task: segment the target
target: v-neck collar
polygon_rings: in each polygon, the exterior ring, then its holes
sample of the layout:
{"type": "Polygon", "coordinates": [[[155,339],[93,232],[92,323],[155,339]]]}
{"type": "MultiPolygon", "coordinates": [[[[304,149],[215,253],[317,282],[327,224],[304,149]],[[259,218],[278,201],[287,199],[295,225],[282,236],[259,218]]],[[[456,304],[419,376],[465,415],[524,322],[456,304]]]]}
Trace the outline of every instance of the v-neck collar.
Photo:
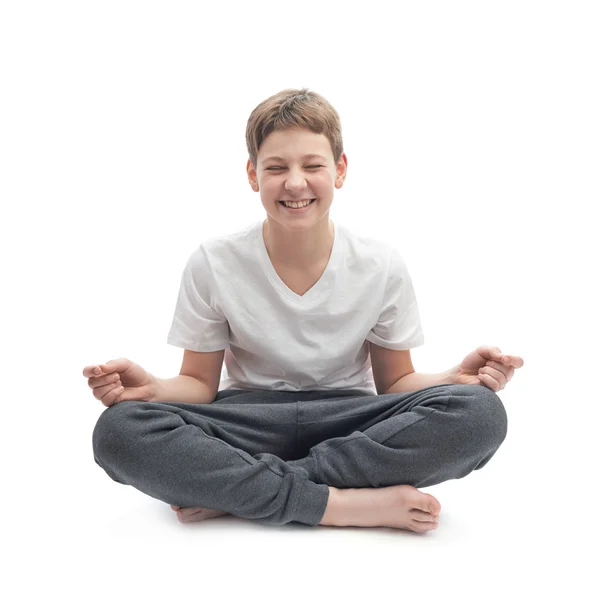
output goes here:
{"type": "Polygon", "coordinates": [[[272,263],[267,251],[263,236],[263,227],[264,221],[260,221],[256,227],[256,244],[259,254],[261,262],[269,278],[274,285],[284,296],[297,303],[305,304],[319,298],[327,287],[332,278],[337,260],[340,245],[339,234],[339,229],[333,221],[334,238],[331,253],[326,267],[319,280],[306,292],[302,296],[297,294],[288,287],[279,276],[272,263]]]}

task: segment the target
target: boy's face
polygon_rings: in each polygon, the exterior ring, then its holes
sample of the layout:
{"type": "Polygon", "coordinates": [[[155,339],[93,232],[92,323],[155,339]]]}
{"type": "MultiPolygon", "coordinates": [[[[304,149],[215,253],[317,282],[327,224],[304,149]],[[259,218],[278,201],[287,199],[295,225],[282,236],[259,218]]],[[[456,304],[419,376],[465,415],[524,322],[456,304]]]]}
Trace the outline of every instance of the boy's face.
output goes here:
{"type": "Polygon", "coordinates": [[[332,202],[335,188],[341,188],[345,179],[347,167],[347,157],[343,153],[336,166],[329,141],[325,135],[306,130],[290,129],[271,133],[264,141],[258,153],[256,170],[248,159],[247,172],[252,188],[256,191],[260,191],[262,203],[269,217],[287,227],[304,226],[311,224],[327,215],[332,202]],[[299,212],[287,208],[280,202],[284,200],[293,201],[317,198],[307,209],[299,212]],[[319,156],[306,156],[312,154],[319,156]]]}

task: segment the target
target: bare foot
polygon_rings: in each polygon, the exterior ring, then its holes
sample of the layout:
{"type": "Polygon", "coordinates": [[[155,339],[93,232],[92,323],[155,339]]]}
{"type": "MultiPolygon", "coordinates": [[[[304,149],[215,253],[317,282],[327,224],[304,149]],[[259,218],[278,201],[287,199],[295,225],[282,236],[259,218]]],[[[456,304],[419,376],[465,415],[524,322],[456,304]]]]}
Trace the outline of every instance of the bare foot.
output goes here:
{"type": "Polygon", "coordinates": [[[211,509],[199,507],[189,507],[183,508],[174,505],[170,505],[173,510],[177,512],[178,520],[183,523],[194,522],[230,514],[225,511],[211,509]]]}
{"type": "Polygon", "coordinates": [[[319,524],[329,526],[389,527],[410,530],[416,532],[426,532],[437,528],[441,506],[437,499],[431,495],[422,492],[410,485],[399,485],[381,488],[354,488],[346,489],[330,488],[330,498],[323,519],[319,524]]]}

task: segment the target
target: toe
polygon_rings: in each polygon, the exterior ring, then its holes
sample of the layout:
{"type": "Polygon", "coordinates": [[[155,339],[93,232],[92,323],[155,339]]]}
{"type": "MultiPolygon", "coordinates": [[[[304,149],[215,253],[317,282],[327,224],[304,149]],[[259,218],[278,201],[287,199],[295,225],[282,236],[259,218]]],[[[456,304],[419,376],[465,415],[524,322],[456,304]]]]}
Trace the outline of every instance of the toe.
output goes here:
{"type": "Polygon", "coordinates": [[[435,516],[439,516],[441,510],[441,506],[438,500],[434,497],[428,494],[423,500],[422,504],[418,507],[422,510],[430,513],[435,516]]]}
{"type": "Polygon", "coordinates": [[[187,517],[191,516],[199,512],[203,512],[203,508],[199,507],[187,507],[179,510],[178,512],[183,515],[187,517]]]}
{"type": "Polygon", "coordinates": [[[410,514],[411,518],[415,521],[422,522],[438,522],[438,517],[430,512],[427,512],[416,509],[411,509],[410,514]]]}
{"type": "Polygon", "coordinates": [[[419,496],[417,502],[413,502],[413,509],[419,510],[433,514],[435,506],[430,497],[423,495],[424,496],[419,496]]]}
{"type": "Polygon", "coordinates": [[[436,529],[439,525],[437,523],[427,522],[422,522],[413,520],[411,524],[411,529],[416,532],[425,532],[436,529]]]}
{"type": "Polygon", "coordinates": [[[438,527],[438,523],[428,523],[426,526],[425,531],[433,531],[437,529],[438,527]]]}

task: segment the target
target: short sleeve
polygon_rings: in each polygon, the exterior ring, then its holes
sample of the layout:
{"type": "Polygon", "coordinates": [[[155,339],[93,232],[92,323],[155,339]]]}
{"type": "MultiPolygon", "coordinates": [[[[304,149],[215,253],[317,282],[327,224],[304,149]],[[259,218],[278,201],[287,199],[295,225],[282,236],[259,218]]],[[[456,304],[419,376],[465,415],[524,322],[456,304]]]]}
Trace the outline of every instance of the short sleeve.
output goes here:
{"type": "Polygon", "coordinates": [[[210,352],[219,350],[229,347],[229,324],[224,315],[214,308],[214,299],[216,291],[213,274],[204,248],[200,246],[189,258],[183,272],[171,327],[167,337],[167,344],[199,352],[210,352]]]}
{"type": "Polygon", "coordinates": [[[406,265],[402,257],[396,248],[391,246],[390,251],[386,285],[378,322],[371,330],[366,339],[375,344],[393,350],[402,350],[414,348],[423,344],[424,339],[416,297],[412,281],[406,265]]]}

